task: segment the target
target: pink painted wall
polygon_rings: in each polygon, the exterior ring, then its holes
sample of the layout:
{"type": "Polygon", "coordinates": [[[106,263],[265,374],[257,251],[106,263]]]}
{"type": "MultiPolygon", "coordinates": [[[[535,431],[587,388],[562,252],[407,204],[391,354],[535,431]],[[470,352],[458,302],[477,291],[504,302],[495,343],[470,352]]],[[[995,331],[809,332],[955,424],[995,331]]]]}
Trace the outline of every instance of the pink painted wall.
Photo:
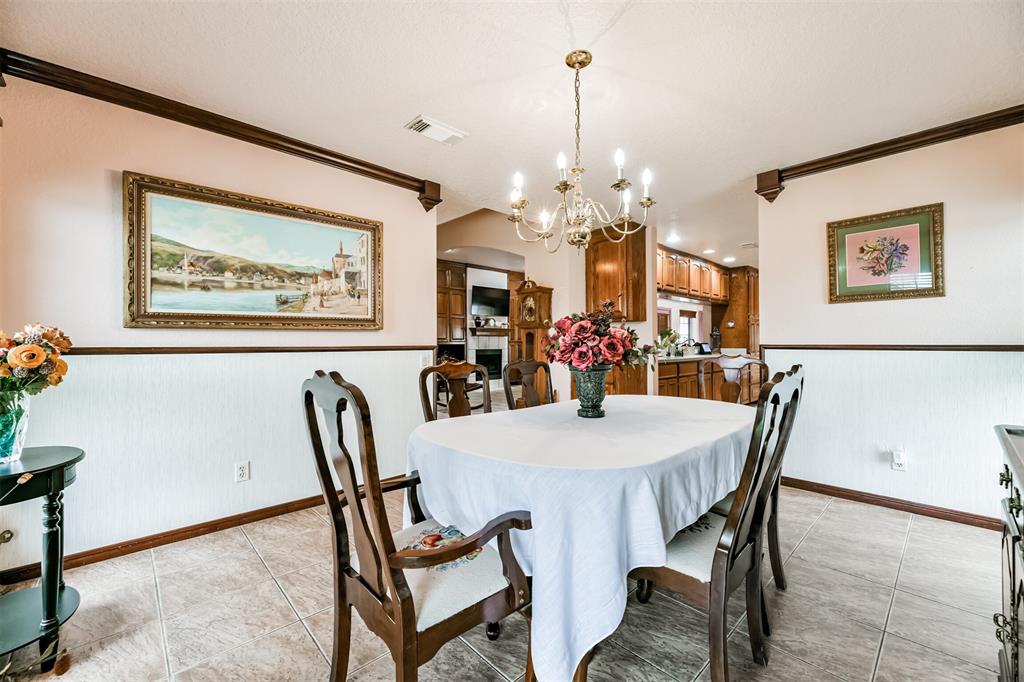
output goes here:
{"type": "Polygon", "coordinates": [[[419,284],[433,281],[436,244],[436,211],[425,212],[412,192],[205,131],[11,77],[7,88],[0,90],[0,109],[3,113],[3,153],[0,157],[0,225],[3,231],[0,258],[0,327],[11,330],[26,321],[44,321],[64,328],[78,345],[150,346],[199,345],[367,345],[434,344],[434,291],[419,284]],[[384,330],[370,331],[140,330],[122,328],[123,244],[121,174],[125,169],[380,220],[384,225],[384,330]]]}

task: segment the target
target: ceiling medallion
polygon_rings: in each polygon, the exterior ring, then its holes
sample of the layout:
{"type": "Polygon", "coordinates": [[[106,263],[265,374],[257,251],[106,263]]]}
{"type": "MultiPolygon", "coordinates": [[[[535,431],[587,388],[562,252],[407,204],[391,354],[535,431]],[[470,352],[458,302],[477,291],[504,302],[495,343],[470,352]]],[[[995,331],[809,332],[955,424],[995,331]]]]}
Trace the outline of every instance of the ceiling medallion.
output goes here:
{"type": "Polygon", "coordinates": [[[580,71],[592,62],[592,54],[585,50],[574,50],[565,57],[565,64],[574,71],[575,115],[575,162],[573,167],[568,169],[565,155],[559,152],[556,162],[559,174],[559,182],[553,189],[563,197],[551,215],[545,210],[540,213],[538,226],[533,225],[524,216],[523,209],[530,204],[523,194],[523,176],[517,172],[513,179],[513,188],[510,199],[512,212],[507,219],[514,223],[518,238],[527,242],[542,241],[549,254],[557,251],[563,241],[578,248],[587,248],[594,229],[601,229],[610,241],[619,242],[629,235],[640,231],[646,223],[649,208],[656,203],[650,196],[651,172],[646,168],[642,174],[642,197],[638,204],[643,210],[642,220],[637,224],[630,213],[631,183],[624,177],[624,155],[621,149],[616,150],[614,159],[617,170],[617,180],[610,187],[618,193],[619,205],[613,216],[600,202],[583,195],[582,177],[585,172],[581,160],[580,71]],[[529,232],[524,235],[523,226],[529,232]]]}

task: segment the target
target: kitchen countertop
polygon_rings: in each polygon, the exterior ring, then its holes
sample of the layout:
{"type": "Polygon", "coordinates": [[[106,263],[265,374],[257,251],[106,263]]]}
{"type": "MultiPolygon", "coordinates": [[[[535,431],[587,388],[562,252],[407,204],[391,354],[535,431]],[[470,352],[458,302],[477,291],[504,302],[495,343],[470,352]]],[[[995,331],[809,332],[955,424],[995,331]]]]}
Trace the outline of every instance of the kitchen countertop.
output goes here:
{"type": "Polygon", "coordinates": [[[722,356],[721,352],[701,355],[699,354],[684,356],[658,356],[658,363],[670,363],[694,361],[717,358],[722,356]]]}

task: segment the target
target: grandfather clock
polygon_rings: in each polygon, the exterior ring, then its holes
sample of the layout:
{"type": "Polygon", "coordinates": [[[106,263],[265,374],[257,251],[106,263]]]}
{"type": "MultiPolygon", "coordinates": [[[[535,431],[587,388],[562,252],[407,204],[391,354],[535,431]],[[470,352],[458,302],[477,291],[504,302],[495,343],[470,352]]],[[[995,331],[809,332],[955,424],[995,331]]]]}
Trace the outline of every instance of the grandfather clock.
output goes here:
{"type": "MultiPolygon", "coordinates": [[[[552,288],[537,285],[533,280],[527,278],[511,293],[510,306],[510,326],[512,327],[510,339],[510,359],[517,360],[531,359],[546,362],[546,349],[548,333],[553,321],[551,312],[552,288]]],[[[543,372],[538,372],[537,381],[546,381],[545,377],[539,376],[543,372]]],[[[545,391],[537,391],[542,397],[545,391]]]]}
{"type": "Polygon", "coordinates": [[[545,348],[548,330],[552,324],[551,307],[552,288],[540,286],[527,277],[512,293],[511,302],[511,325],[513,329],[512,341],[517,347],[516,359],[534,359],[546,362],[545,348]]]}

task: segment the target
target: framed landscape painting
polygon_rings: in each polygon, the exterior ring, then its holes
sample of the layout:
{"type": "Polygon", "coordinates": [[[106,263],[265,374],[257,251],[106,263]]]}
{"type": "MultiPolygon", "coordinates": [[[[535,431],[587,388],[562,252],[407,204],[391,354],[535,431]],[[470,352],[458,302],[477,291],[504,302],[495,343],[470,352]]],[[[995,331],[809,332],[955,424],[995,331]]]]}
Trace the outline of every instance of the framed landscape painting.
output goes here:
{"type": "Polygon", "coordinates": [[[158,327],[367,330],[382,329],[382,222],[125,171],[123,175],[125,235],[125,327],[158,327]]]}
{"type": "Polygon", "coordinates": [[[943,203],[923,206],[827,223],[829,270],[829,303],[839,303],[944,296],[943,245],[943,203]]]}

